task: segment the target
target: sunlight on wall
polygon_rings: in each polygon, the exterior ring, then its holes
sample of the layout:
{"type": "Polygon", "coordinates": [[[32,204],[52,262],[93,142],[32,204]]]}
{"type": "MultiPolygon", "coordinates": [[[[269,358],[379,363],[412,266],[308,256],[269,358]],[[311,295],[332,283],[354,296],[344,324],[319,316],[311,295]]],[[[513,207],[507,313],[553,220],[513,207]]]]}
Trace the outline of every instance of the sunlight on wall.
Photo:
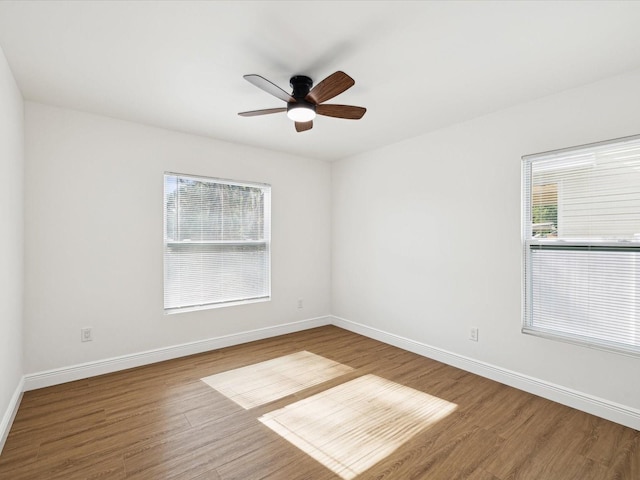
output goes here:
{"type": "Polygon", "coordinates": [[[341,477],[345,480],[351,480],[387,456],[419,432],[453,412],[458,405],[373,375],[366,375],[264,415],[259,421],[341,477]]]}
{"type": "Polygon", "coordinates": [[[345,374],[351,372],[352,368],[306,351],[296,353],[206,377],[201,380],[242,407],[248,409],[268,403],[345,374]]]}

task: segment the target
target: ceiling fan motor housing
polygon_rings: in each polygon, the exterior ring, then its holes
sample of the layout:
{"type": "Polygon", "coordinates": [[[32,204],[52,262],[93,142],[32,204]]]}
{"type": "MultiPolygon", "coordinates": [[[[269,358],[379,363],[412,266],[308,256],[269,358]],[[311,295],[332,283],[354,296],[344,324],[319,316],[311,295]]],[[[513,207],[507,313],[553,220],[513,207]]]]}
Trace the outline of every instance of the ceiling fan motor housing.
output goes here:
{"type": "MultiPolygon", "coordinates": [[[[287,113],[290,118],[300,121],[309,121],[315,117],[316,105],[305,99],[309,92],[312,86],[312,79],[306,76],[300,75],[294,76],[290,79],[290,84],[293,89],[292,97],[297,101],[287,103],[287,113]],[[293,110],[297,110],[300,109],[304,109],[311,112],[304,114],[301,117],[294,114],[288,114],[293,110]]],[[[302,114],[302,110],[297,111],[302,114]]]]}
{"type": "Polygon", "coordinates": [[[307,96],[313,84],[312,79],[307,76],[299,75],[291,77],[290,84],[293,89],[293,93],[292,95],[296,100],[303,99],[307,96]]]}

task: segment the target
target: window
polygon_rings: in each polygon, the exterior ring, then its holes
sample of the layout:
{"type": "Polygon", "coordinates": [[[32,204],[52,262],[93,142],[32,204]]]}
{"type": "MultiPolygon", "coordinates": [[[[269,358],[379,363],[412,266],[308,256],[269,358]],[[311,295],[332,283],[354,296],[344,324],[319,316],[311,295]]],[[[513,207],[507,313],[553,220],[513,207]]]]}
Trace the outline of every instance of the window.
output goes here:
{"type": "Polygon", "coordinates": [[[522,332],[640,355],[640,136],[556,151],[523,157],[524,320],[522,332]]]}
{"type": "Polygon", "coordinates": [[[166,312],[171,312],[265,300],[270,299],[270,186],[261,184],[254,184],[166,173],[164,177],[164,307],[166,312]]]}

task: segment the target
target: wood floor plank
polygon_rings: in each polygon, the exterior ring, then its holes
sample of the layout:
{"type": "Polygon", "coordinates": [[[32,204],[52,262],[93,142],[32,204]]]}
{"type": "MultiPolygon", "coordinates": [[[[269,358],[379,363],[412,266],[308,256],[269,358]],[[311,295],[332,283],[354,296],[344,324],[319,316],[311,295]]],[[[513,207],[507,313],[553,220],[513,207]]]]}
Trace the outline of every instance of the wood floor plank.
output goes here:
{"type": "Polygon", "coordinates": [[[588,439],[581,452],[588,458],[608,466],[612,465],[620,454],[625,451],[632,448],[632,445],[637,437],[637,432],[619,425],[612,425],[608,422],[593,416],[588,439]]]}
{"type": "MultiPolygon", "coordinates": [[[[235,346],[25,393],[0,459],[0,480],[69,480],[92,479],[125,480],[409,480],[417,479],[440,480],[640,480],[640,436],[639,432],[336,327],[327,326],[235,346]],[[335,378],[313,382],[313,360],[303,374],[302,390],[269,397],[269,402],[245,409],[200,379],[305,351],[351,368],[335,378]],[[433,405],[454,405],[454,409],[434,422],[418,426],[418,417],[407,424],[406,415],[412,398],[437,398],[433,405]],[[393,444],[376,463],[366,462],[374,453],[359,450],[381,434],[393,444]],[[384,382],[385,387],[365,390],[357,385],[370,376],[384,382]],[[336,469],[332,462],[317,461],[328,453],[351,464],[336,469]],[[339,397],[331,397],[330,391],[341,392],[339,397]]],[[[258,379],[240,389],[260,396],[264,382],[258,379]]]]}
{"type": "Polygon", "coordinates": [[[221,466],[217,470],[222,480],[238,480],[272,478],[299,478],[302,471],[305,477],[311,479],[340,479],[316,462],[310,459],[300,450],[293,448],[283,439],[269,443],[262,449],[256,450],[235,459],[221,466]]]}
{"type": "Polygon", "coordinates": [[[467,478],[466,476],[466,480],[500,480],[498,478],[482,469],[483,468],[476,468],[467,478]]]}
{"type": "MultiPolygon", "coordinates": [[[[485,463],[485,461],[493,456],[504,442],[500,437],[483,429],[476,429],[466,436],[460,437],[458,442],[451,442],[444,448],[434,451],[428,474],[429,478],[457,480],[468,478],[485,463]]],[[[413,465],[413,469],[418,470],[422,467],[413,465]]]]}
{"type": "Polygon", "coordinates": [[[91,453],[81,458],[73,459],[68,458],[61,454],[57,459],[53,460],[11,464],[4,468],[0,469],[0,479],[23,480],[75,480],[92,478],[112,478],[117,479],[124,478],[124,467],[121,452],[101,452],[99,453],[91,453]]]}
{"type": "MultiPolygon", "coordinates": [[[[468,423],[464,414],[456,412],[440,422],[416,436],[374,467],[365,472],[362,477],[367,479],[386,480],[398,480],[410,478],[447,479],[459,477],[463,470],[455,461],[448,462],[449,457],[456,449],[465,448],[469,439],[479,434],[481,429],[468,423]]],[[[491,452],[495,449],[495,445],[483,445],[480,450],[471,449],[463,454],[472,457],[479,455],[483,452],[491,452]]],[[[499,438],[493,434],[492,441],[500,442],[499,438]]],[[[473,473],[471,468],[468,474],[473,473]]]]}
{"type": "Polygon", "coordinates": [[[183,475],[187,472],[201,474],[227,462],[263,447],[275,438],[262,428],[257,428],[255,417],[244,410],[230,418],[224,418],[198,426],[186,431],[139,445],[124,452],[124,458],[127,478],[138,479],[170,478],[175,475],[183,475]]]}

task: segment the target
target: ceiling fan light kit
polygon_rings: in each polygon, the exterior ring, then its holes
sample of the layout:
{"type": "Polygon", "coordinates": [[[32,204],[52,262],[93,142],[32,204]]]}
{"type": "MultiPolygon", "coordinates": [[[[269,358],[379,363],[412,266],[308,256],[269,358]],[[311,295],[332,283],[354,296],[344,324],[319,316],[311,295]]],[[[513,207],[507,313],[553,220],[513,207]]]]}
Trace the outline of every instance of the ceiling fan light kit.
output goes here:
{"type": "Polygon", "coordinates": [[[311,78],[303,75],[291,76],[290,83],[293,90],[290,94],[268,80],[258,75],[253,74],[242,77],[252,84],[287,103],[286,108],[275,108],[243,112],[237,115],[248,117],[264,115],[274,113],[286,112],[288,117],[295,122],[295,127],[297,132],[309,130],[313,127],[313,120],[316,114],[338,118],[349,119],[360,119],[366,112],[366,108],[347,105],[327,104],[322,103],[343,92],[355,84],[354,80],[345,73],[338,71],[323,80],[312,88],[313,83],[311,78]]]}
{"type": "Polygon", "coordinates": [[[294,103],[289,103],[287,107],[287,114],[288,118],[296,122],[305,122],[312,121],[316,116],[316,110],[315,106],[307,102],[298,102],[294,103]]]}

